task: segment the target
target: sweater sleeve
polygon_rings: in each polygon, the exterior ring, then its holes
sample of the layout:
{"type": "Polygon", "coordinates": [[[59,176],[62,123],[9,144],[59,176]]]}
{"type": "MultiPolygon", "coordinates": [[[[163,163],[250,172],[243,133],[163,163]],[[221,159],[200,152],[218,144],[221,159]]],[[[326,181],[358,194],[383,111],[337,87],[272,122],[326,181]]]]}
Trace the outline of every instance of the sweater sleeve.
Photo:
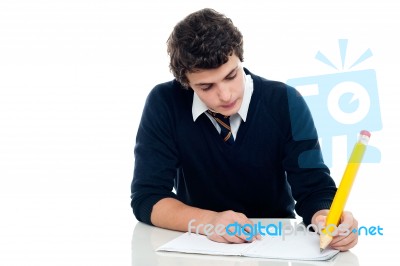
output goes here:
{"type": "Polygon", "coordinates": [[[329,209],[336,192],[336,186],[334,181],[330,175],[330,171],[324,163],[318,139],[317,131],[314,124],[311,113],[302,96],[294,88],[287,86],[288,107],[287,107],[290,124],[287,128],[290,128],[286,135],[286,140],[283,165],[287,174],[288,181],[291,186],[293,196],[296,201],[295,211],[303,218],[303,222],[308,226],[311,222],[311,218],[318,210],[325,209],[329,209]]]}
{"type": "Polygon", "coordinates": [[[153,206],[161,199],[169,197],[176,198],[176,195],[172,191],[177,170],[178,161],[177,156],[177,148],[174,141],[173,126],[174,125],[171,113],[168,107],[167,101],[163,99],[162,88],[159,86],[153,89],[147,98],[139,126],[136,138],[136,143],[134,151],[135,159],[134,174],[131,186],[131,205],[136,218],[144,223],[151,224],[151,214],[153,206]]]}

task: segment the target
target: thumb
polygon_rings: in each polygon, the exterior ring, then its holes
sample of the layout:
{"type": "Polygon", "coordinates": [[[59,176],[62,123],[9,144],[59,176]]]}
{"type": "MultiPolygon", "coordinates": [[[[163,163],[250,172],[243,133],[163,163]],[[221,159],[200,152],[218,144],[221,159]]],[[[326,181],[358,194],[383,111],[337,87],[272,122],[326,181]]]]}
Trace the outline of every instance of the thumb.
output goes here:
{"type": "Polygon", "coordinates": [[[320,224],[325,225],[326,221],[326,218],[328,218],[324,215],[320,215],[316,216],[315,220],[317,224],[320,224]]]}

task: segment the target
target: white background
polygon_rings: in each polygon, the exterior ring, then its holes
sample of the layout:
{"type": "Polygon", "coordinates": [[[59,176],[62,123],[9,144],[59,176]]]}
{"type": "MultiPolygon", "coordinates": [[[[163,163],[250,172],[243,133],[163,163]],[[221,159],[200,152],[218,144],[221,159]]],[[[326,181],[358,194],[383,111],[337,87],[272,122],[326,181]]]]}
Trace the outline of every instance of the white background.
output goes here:
{"type": "MultiPolygon", "coordinates": [[[[165,43],[174,25],[186,15],[203,7],[212,7],[231,18],[245,37],[245,65],[254,73],[270,79],[285,81],[291,78],[336,73],[313,58],[319,49],[336,64],[341,64],[337,39],[349,39],[348,53],[350,62],[370,47],[374,55],[354,70],[376,69],[383,125],[382,131],[372,133],[371,143],[382,151],[382,163],[362,165],[347,206],[354,213],[362,225],[379,225],[384,228],[384,236],[360,237],[360,244],[353,250],[362,265],[375,264],[394,250],[393,239],[399,236],[397,229],[399,196],[396,184],[398,177],[398,127],[399,51],[400,6],[396,1],[288,1],[182,1],[64,0],[44,1],[0,0],[0,265],[130,265],[132,231],[136,222],[130,208],[130,185],[134,163],[133,152],[136,132],[145,99],[149,91],[154,85],[171,79],[165,43]]],[[[346,159],[334,155],[332,174],[336,181],[340,180],[346,159]]],[[[338,138],[335,148],[339,155],[345,144],[344,139],[338,138]]]]}

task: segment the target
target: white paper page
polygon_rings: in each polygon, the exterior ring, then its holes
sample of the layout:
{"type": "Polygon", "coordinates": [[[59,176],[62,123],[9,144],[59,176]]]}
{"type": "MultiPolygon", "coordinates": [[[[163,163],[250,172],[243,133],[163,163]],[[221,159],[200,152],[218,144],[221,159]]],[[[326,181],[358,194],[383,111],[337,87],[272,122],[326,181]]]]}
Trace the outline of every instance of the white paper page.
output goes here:
{"type": "Polygon", "coordinates": [[[185,233],[160,247],[155,251],[170,251],[186,253],[204,254],[217,255],[224,255],[241,256],[249,246],[253,245],[255,243],[232,244],[220,243],[210,240],[204,235],[199,235],[192,233],[185,233]]]}
{"type": "Polygon", "coordinates": [[[265,237],[261,240],[258,240],[251,243],[237,244],[232,244],[220,243],[209,240],[206,236],[186,233],[159,247],[156,251],[167,251],[198,254],[221,255],[241,256],[274,259],[307,260],[327,260],[336,255],[340,251],[328,248],[321,253],[319,249],[319,236],[314,234],[308,234],[304,236],[301,234],[294,236],[285,236],[285,240],[280,237],[265,237]]]}
{"type": "Polygon", "coordinates": [[[249,257],[255,257],[275,259],[305,260],[327,260],[336,255],[339,251],[327,247],[321,254],[319,246],[319,235],[315,234],[308,234],[304,235],[302,233],[295,235],[285,236],[284,240],[281,236],[274,237],[268,236],[256,242],[251,248],[246,251],[243,255],[249,257]]]}

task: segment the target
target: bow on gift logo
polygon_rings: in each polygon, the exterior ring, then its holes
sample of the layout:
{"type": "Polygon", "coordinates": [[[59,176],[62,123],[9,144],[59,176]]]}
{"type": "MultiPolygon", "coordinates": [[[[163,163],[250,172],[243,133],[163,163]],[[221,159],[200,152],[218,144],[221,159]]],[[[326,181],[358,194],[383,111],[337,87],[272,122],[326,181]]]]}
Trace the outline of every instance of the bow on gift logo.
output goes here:
{"type": "MultiPolygon", "coordinates": [[[[370,131],[377,131],[382,129],[376,74],[375,70],[371,69],[359,70],[351,70],[372,56],[372,51],[369,49],[362,53],[355,62],[346,63],[346,56],[348,41],[347,39],[339,39],[339,47],[341,59],[341,69],[333,64],[322,52],[318,51],[315,57],[317,60],[334,69],[339,72],[330,74],[289,79],[286,84],[296,88],[300,92],[307,104],[312,114],[322,145],[323,155],[325,163],[328,167],[332,166],[332,138],[338,136],[347,136],[347,143],[348,159],[352,150],[352,146],[357,140],[358,132],[362,129],[367,129],[370,131]]],[[[315,138],[315,132],[309,132],[302,129],[303,125],[297,121],[300,119],[299,115],[295,110],[298,95],[294,93],[289,93],[288,98],[291,118],[294,140],[305,140],[315,138]]],[[[364,162],[371,163],[380,163],[380,151],[375,147],[369,146],[364,158],[364,162]]],[[[303,167],[313,167],[313,165],[309,165],[309,161],[303,160],[300,155],[299,162],[303,167]]],[[[304,156],[305,159],[310,156],[304,156]]],[[[312,153],[316,151],[308,151],[312,153]]]]}

